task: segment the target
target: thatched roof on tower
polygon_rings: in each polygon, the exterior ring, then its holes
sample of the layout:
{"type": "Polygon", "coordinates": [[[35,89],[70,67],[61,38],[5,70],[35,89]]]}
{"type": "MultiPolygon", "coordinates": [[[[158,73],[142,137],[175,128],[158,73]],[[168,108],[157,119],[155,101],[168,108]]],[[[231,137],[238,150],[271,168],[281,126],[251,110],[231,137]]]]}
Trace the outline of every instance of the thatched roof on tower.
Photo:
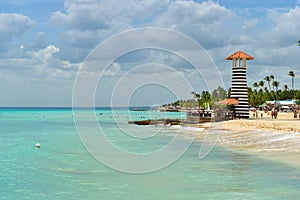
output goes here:
{"type": "Polygon", "coordinates": [[[241,59],[245,58],[246,60],[250,60],[254,59],[254,58],[246,53],[245,53],[241,51],[238,51],[236,52],[231,55],[227,57],[226,56],[226,60],[231,60],[240,58],[241,59]]]}

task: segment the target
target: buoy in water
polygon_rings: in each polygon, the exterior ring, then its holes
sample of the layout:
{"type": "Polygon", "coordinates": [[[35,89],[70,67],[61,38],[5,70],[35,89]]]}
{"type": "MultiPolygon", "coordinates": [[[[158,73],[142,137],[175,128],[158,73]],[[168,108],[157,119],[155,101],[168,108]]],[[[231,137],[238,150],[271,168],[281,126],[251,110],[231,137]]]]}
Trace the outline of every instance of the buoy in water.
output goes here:
{"type": "Polygon", "coordinates": [[[38,143],[36,143],[35,146],[36,148],[40,148],[41,145],[38,143]]]}

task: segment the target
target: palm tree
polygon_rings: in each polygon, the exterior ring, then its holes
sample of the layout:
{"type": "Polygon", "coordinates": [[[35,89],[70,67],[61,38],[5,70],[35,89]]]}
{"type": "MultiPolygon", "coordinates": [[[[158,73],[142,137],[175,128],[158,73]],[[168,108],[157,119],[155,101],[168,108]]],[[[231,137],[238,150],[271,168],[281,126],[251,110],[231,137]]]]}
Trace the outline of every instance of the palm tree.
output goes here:
{"type": "Polygon", "coordinates": [[[292,78],[292,85],[293,93],[293,97],[295,97],[294,92],[294,79],[295,75],[294,71],[289,71],[288,75],[292,78]]]}
{"type": "Polygon", "coordinates": [[[227,92],[227,98],[230,98],[231,96],[231,89],[232,91],[231,87],[230,87],[227,92]]]}
{"type": "Polygon", "coordinates": [[[198,105],[198,109],[200,110],[201,104],[201,98],[200,94],[199,94],[194,91],[191,93],[196,101],[197,101],[198,105]]]}
{"type": "Polygon", "coordinates": [[[275,82],[274,77],[274,75],[270,75],[270,79],[272,80],[273,92],[275,90],[274,85],[274,80],[275,82]]]}
{"type": "Polygon", "coordinates": [[[259,83],[259,86],[263,88],[264,84],[264,81],[261,80],[259,83]]]}
{"type": "Polygon", "coordinates": [[[268,82],[269,89],[271,92],[270,81],[271,81],[269,76],[267,76],[263,79],[268,82]]]}
{"type": "Polygon", "coordinates": [[[300,40],[298,40],[298,46],[300,46],[300,40]]]}
{"type": "Polygon", "coordinates": [[[272,85],[274,85],[272,86],[276,88],[276,91],[275,100],[278,98],[276,98],[278,95],[278,88],[280,84],[280,82],[276,81],[274,81],[272,85]]]}
{"type": "Polygon", "coordinates": [[[255,92],[257,92],[256,88],[260,87],[259,86],[257,82],[254,82],[253,85],[254,89],[255,87],[255,92]]]}
{"type": "Polygon", "coordinates": [[[209,92],[207,91],[202,91],[201,96],[201,103],[204,104],[205,104],[204,108],[205,106],[206,108],[206,103],[211,104],[211,96],[209,92]]]}
{"type": "Polygon", "coordinates": [[[286,83],[284,86],[284,91],[287,91],[288,89],[288,85],[286,83]]]}

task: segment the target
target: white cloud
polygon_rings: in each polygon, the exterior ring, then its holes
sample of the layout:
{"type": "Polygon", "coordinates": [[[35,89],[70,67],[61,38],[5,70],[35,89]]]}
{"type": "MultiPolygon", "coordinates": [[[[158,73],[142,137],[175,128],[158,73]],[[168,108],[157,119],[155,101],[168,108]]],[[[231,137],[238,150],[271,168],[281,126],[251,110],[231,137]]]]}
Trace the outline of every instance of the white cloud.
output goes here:
{"type": "Polygon", "coordinates": [[[256,26],[256,25],[258,21],[257,19],[251,19],[249,20],[245,20],[242,27],[243,30],[246,31],[256,26]]]}
{"type": "Polygon", "coordinates": [[[109,27],[108,20],[103,13],[105,12],[104,8],[98,6],[87,4],[85,5],[69,4],[66,8],[66,14],[58,11],[54,13],[52,17],[51,18],[52,21],[63,25],[69,26],[69,27],[81,30],[108,29],[109,27]]]}
{"type": "Polygon", "coordinates": [[[56,47],[52,45],[48,46],[46,48],[41,50],[37,52],[33,52],[32,55],[37,59],[39,63],[45,64],[49,63],[50,59],[51,59],[53,54],[59,52],[59,48],[56,47]]]}
{"type": "Polygon", "coordinates": [[[61,61],[54,56],[59,52],[59,48],[51,45],[45,48],[35,52],[27,52],[28,57],[19,58],[1,59],[0,61],[1,71],[6,74],[14,74],[13,78],[8,79],[9,83],[13,83],[13,80],[19,79],[34,80],[44,81],[59,80],[72,80],[75,76],[80,64],[73,64],[68,61],[61,61]]]}
{"type": "MultiPolygon", "coordinates": [[[[270,11],[274,24],[273,28],[258,33],[258,26],[262,26],[265,20],[261,18],[249,18],[241,12],[236,12],[220,5],[220,4],[213,1],[202,2],[186,1],[129,1],[118,3],[111,1],[77,1],[67,1],[65,5],[66,14],[61,12],[64,23],[69,23],[68,27],[71,28],[64,35],[64,43],[67,46],[59,48],[67,50],[62,52],[71,52],[74,56],[76,51],[83,48],[87,50],[85,55],[87,55],[88,48],[107,37],[117,32],[125,29],[129,27],[149,26],[155,26],[171,28],[185,33],[193,38],[216,56],[217,65],[229,64],[223,59],[235,51],[242,50],[255,56],[253,63],[259,65],[263,63],[270,65],[277,61],[276,66],[286,65],[291,59],[284,61],[280,58],[288,56],[289,49],[275,49],[271,50],[263,43],[270,43],[270,47],[279,41],[271,41],[270,34],[287,36],[280,28],[275,28],[285,24],[281,24],[282,18],[289,18],[289,14],[294,17],[298,14],[292,9],[288,12],[284,13],[277,11],[270,11]],[[90,28],[85,29],[79,24],[74,24],[70,18],[78,18],[79,13],[84,13],[89,12],[88,18],[90,28]],[[104,29],[95,22],[95,26],[93,26],[93,19],[89,16],[94,16],[93,12],[101,14],[99,24],[105,17],[108,28],[104,29]],[[93,5],[94,9],[92,9],[87,5],[93,5]],[[76,9],[82,10],[76,14],[76,9]],[[70,50],[71,46],[74,49],[70,50]]],[[[163,56],[155,53],[145,58],[145,61],[150,62],[151,60],[163,63],[167,62],[173,66],[185,67],[173,58],[163,56]]],[[[132,57],[134,59],[123,59],[127,64],[133,66],[139,63],[136,58],[132,57]]],[[[154,44],[157,37],[163,38],[165,36],[157,34],[151,37],[154,44]]],[[[176,39],[166,37],[165,40],[175,40],[174,44],[178,43],[176,39]]],[[[52,21],[56,16],[57,13],[53,15],[52,21]]],[[[248,9],[248,16],[252,10],[248,9]]],[[[180,48],[185,48],[183,43],[180,48]]],[[[138,42],[139,37],[135,36],[138,42]]]]}
{"type": "MultiPolygon", "coordinates": [[[[234,8],[221,6],[217,1],[210,0],[204,1],[188,1],[154,0],[141,1],[133,0],[116,1],[106,0],[66,0],[63,8],[52,13],[49,22],[42,22],[37,19],[37,27],[44,27],[35,33],[24,34],[36,24],[32,19],[21,14],[0,14],[0,69],[1,83],[5,84],[5,80],[12,84],[25,82],[29,80],[35,80],[38,85],[48,81],[54,83],[59,82],[68,83],[72,82],[79,67],[91,50],[101,42],[113,35],[132,28],[151,26],[170,28],[184,33],[191,37],[205,47],[214,60],[223,76],[227,88],[230,83],[231,64],[224,58],[239,49],[254,56],[254,60],[250,62],[248,70],[249,84],[274,72],[285,74],[281,76],[275,73],[282,85],[289,84],[289,78],[284,71],[293,70],[299,75],[298,65],[300,62],[299,49],[297,42],[300,38],[299,32],[300,28],[300,6],[288,9],[273,8],[268,10],[264,8],[234,8]]],[[[197,85],[201,81],[193,69],[177,57],[160,52],[150,51],[129,55],[115,61],[105,73],[107,79],[114,79],[134,66],[154,62],[168,65],[189,78],[193,84],[197,85]]],[[[183,43],[169,36],[156,33],[152,35],[132,35],[129,41],[134,38],[136,43],[150,41],[156,46],[158,41],[162,45],[168,44],[170,48],[176,48],[180,52],[192,55],[201,61],[201,56],[197,55],[183,43]],[[143,41],[146,37],[148,41],[143,41]]],[[[105,58],[110,54],[114,53],[114,48],[123,48],[123,41],[120,41],[100,54],[105,58]]],[[[148,71],[140,70],[140,76],[156,77],[148,71]]],[[[98,75],[92,70],[87,73],[98,75]]],[[[300,84],[296,82],[296,87],[300,84]]]]}
{"type": "Polygon", "coordinates": [[[64,7],[64,11],[57,11],[51,16],[50,21],[55,24],[59,24],[68,29],[62,34],[61,44],[59,46],[63,55],[68,59],[72,61],[82,61],[87,54],[86,49],[90,50],[102,40],[129,28],[143,26],[151,21],[164,10],[169,3],[169,0],[161,0],[139,1],[125,0],[120,2],[107,0],[100,1],[94,0],[67,0],[64,7]],[[80,53],[69,54],[70,50],[72,52],[80,51],[80,53]]]}
{"type": "Polygon", "coordinates": [[[46,35],[48,35],[44,32],[37,32],[35,38],[32,40],[23,44],[25,49],[32,50],[37,50],[42,49],[47,47],[46,35]]]}
{"type": "Polygon", "coordinates": [[[115,76],[119,74],[121,70],[121,67],[119,63],[113,62],[115,63],[113,63],[108,67],[109,68],[105,70],[103,75],[106,76],[115,76]]]}
{"type": "Polygon", "coordinates": [[[225,16],[229,14],[229,12],[226,8],[221,6],[217,3],[215,3],[211,1],[207,2],[199,3],[192,1],[175,1],[171,3],[170,4],[166,11],[158,20],[163,24],[167,25],[167,24],[172,26],[175,25],[175,26],[186,23],[187,24],[207,24],[205,25],[213,24],[218,21],[222,19],[222,17],[227,17],[225,16]]]}
{"type": "Polygon", "coordinates": [[[10,13],[0,13],[0,51],[1,53],[1,49],[7,49],[9,44],[14,38],[22,35],[23,34],[35,25],[35,21],[32,20],[28,17],[20,14],[10,13]]]}
{"type": "Polygon", "coordinates": [[[161,26],[177,30],[187,34],[195,39],[206,48],[210,48],[215,47],[222,46],[232,42],[240,42],[238,37],[233,30],[237,28],[242,23],[242,19],[241,19],[232,12],[219,4],[212,1],[204,2],[201,3],[192,1],[174,1],[168,6],[167,10],[154,21],[153,25],[161,26]]]}
{"type": "Polygon", "coordinates": [[[68,0],[65,4],[65,12],[58,11],[54,13],[51,17],[51,21],[55,23],[64,25],[73,29],[76,29],[84,31],[89,30],[103,30],[114,29],[116,25],[121,25],[120,22],[127,23],[127,25],[131,25],[137,23],[144,23],[150,20],[165,9],[165,7],[169,4],[169,0],[161,0],[139,1],[125,0],[121,2],[115,1],[106,0],[102,1],[88,0],[84,0],[74,1],[68,0]]]}
{"type": "Polygon", "coordinates": [[[276,11],[269,11],[268,17],[271,19],[274,24],[269,34],[266,38],[270,45],[285,46],[287,46],[295,44],[299,40],[300,20],[300,7],[296,7],[294,8],[289,10],[288,12],[280,13],[276,11]]]}
{"type": "Polygon", "coordinates": [[[24,33],[27,30],[35,25],[35,22],[28,17],[20,14],[10,13],[0,13],[0,33],[5,33],[13,35],[20,35],[24,33]]]}
{"type": "Polygon", "coordinates": [[[65,44],[69,46],[83,48],[89,48],[95,46],[95,44],[99,43],[102,35],[100,31],[93,31],[89,30],[85,31],[80,31],[72,29],[65,32],[62,37],[64,38],[64,44],[65,44]]]}

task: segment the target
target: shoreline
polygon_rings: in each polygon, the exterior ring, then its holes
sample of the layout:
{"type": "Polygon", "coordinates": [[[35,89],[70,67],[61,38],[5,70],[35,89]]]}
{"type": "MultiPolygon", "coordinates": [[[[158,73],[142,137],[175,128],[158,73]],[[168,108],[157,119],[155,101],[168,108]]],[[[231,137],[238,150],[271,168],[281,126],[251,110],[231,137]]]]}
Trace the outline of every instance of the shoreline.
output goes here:
{"type": "Polygon", "coordinates": [[[205,129],[206,131],[197,135],[197,140],[203,141],[208,131],[208,130],[221,131],[216,145],[239,150],[246,153],[257,156],[264,159],[284,163],[296,168],[300,169],[300,119],[293,119],[293,113],[279,113],[277,119],[272,119],[270,115],[266,115],[263,117],[253,118],[251,115],[249,119],[241,119],[219,122],[211,122],[199,124],[196,127],[205,129]]]}

